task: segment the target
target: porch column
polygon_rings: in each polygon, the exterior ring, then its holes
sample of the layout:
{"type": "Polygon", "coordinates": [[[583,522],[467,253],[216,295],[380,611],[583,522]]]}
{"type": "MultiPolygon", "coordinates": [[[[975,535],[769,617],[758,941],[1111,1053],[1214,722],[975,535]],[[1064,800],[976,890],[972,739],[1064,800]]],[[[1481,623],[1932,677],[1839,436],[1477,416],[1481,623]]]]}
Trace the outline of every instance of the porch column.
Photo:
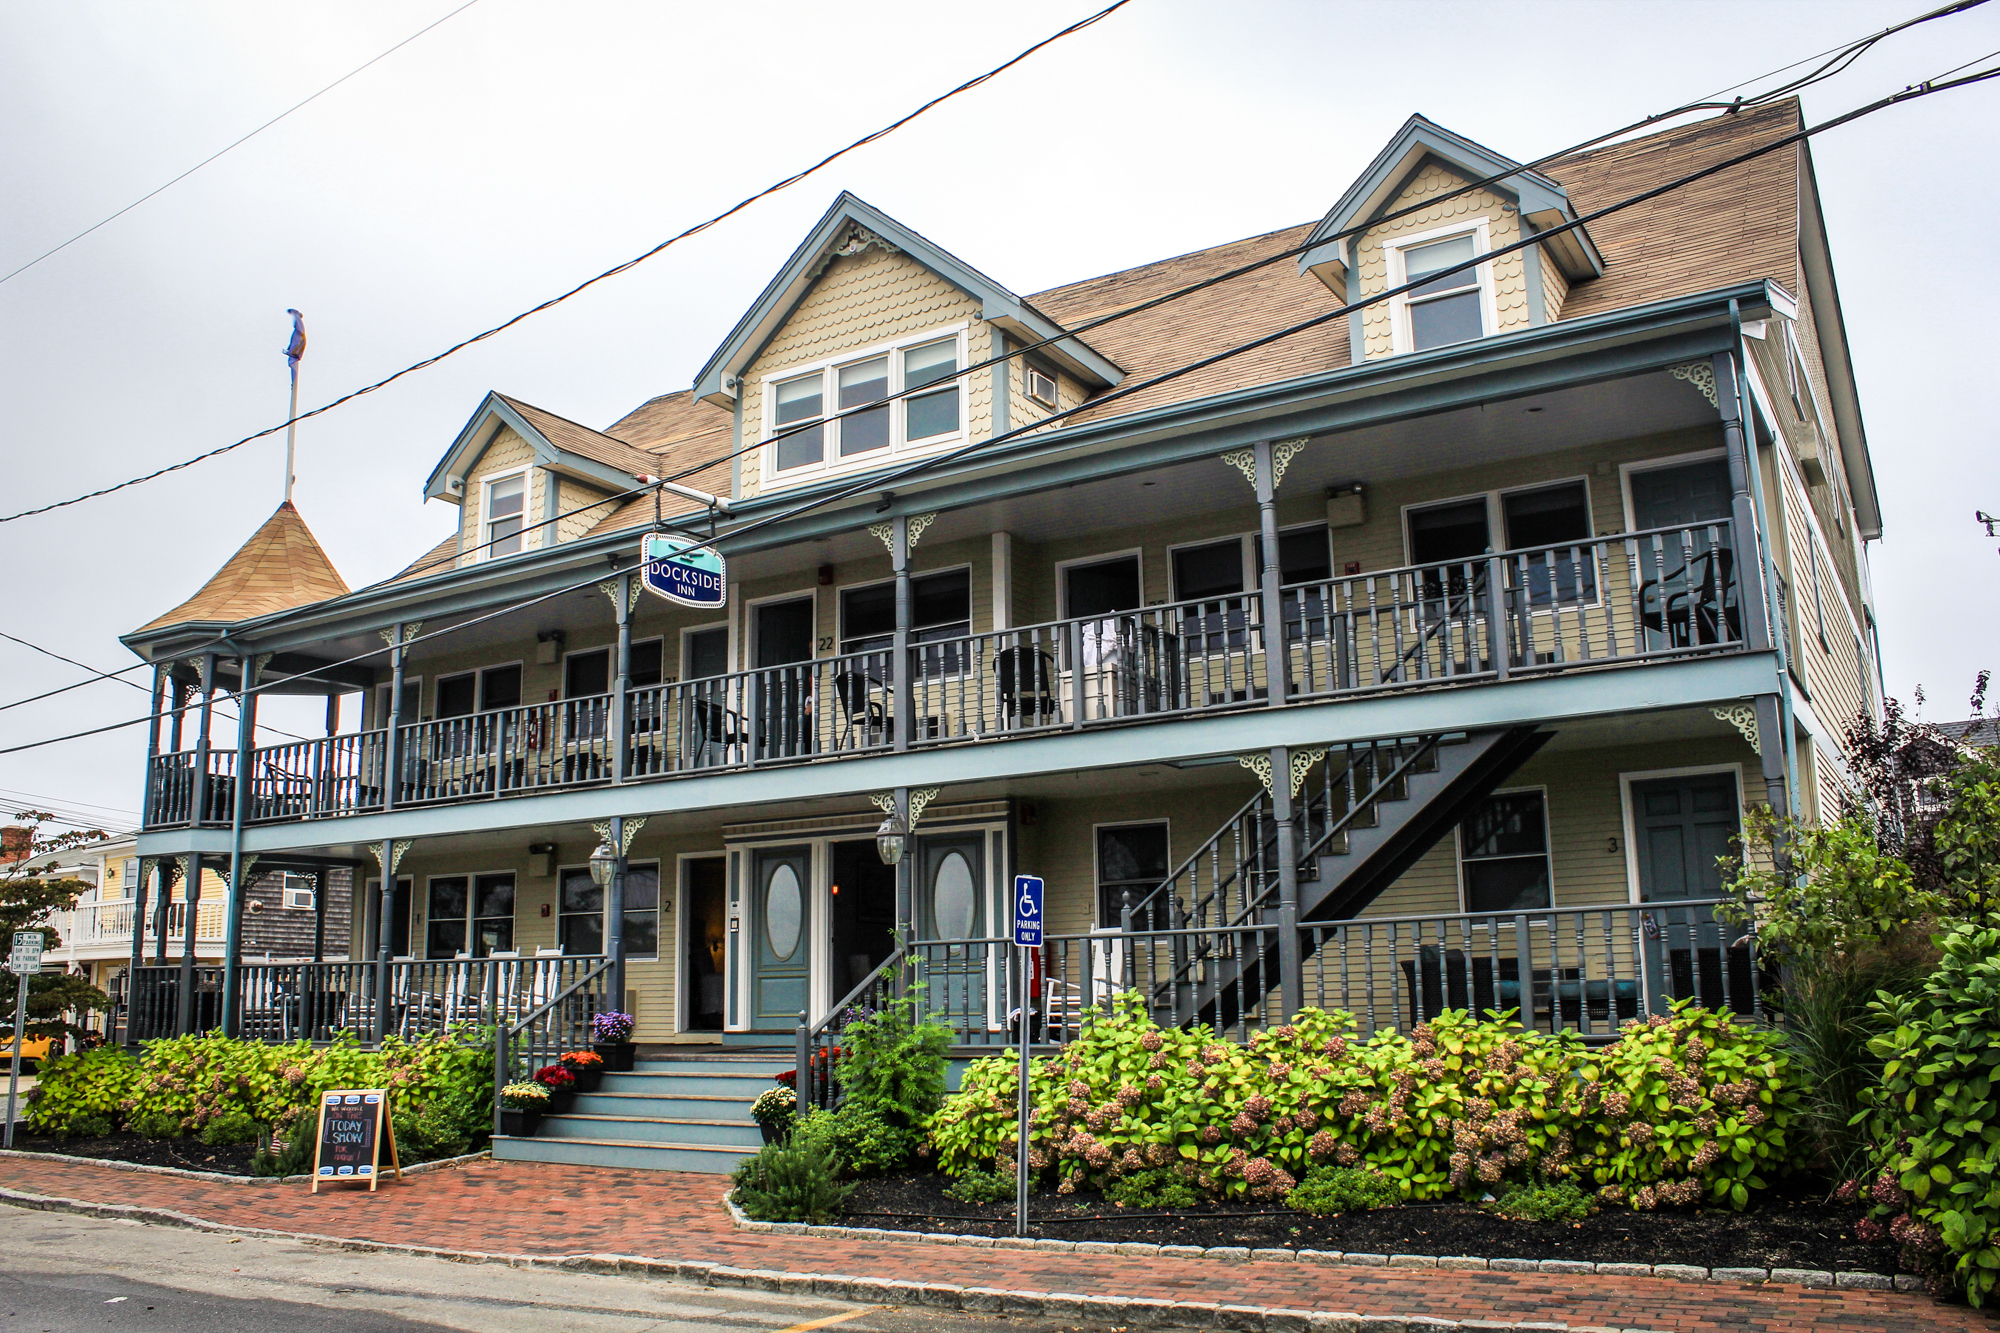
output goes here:
{"type": "MultiPolygon", "coordinates": [[[[911,674],[909,668],[909,639],[911,616],[911,584],[909,568],[909,524],[907,516],[899,515],[891,521],[890,551],[895,578],[895,625],[892,643],[892,679],[894,722],[894,750],[908,750],[913,718],[911,674]]],[[[899,813],[907,826],[906,789],[899,788],[899,813]]]]}
{"type": "Polygon", "coordinates": [[[622,816],[613,816],[608,823],[607,840],[617,853],[613,862],[611,876],[603,894],[603,948],[608,964],[608,987],[612,1009],[624,1011],[624,956],[623,921],[627,842],[626,821],[622,816]]]}
{"type": "Polygon", "coordinates": [[[1279,882],[1278,941],[1281,1001],[1284,1017],[1289,1021],[1303,1006],[1302,950],[1299,935],[1298,852],[1293,815],[1292,759],[1289,747],[1280,746],[1270,749],[1271,792],[1276,830],[1276,850],[1279,882]]]}
{"type": "Polygon", "coordinates": [[[1274,462],[1273,442],[1264,439],[1254,444],[1255,476],[1254,484],[1260,515],[1260,530],[1263,559],[1260,577],[1263,628],[1262,637],[1266,668],[1267,707],[1283,707],[1289,694],[1289,656],[1285,637],[1282,612],[1280,559],[1275,498],[1282,466],[1274,462]]]}
{"type": "Polygon", "coordinates": [[[1754,702],[1758,738],[1757,743],[1767,800],[1772,811],[1782,817],[1790,814],[1783,725],[1784,713],[1777,693],[1758,695],[1754,702]]]}
{"type": "Polygon", "coordinates": [[[404,622],[398,621],[389,632],[391,663],[391,676],[387,726],[384,742],[384,770],[382,808],[385,812],[394,809],[402,771],[400,725],[405,671],[404,622]]]}
{"type": "MultiPolygon", "coordinates": [[[[632,574],[628,572],[619,576],[611,587],[615,608],[617,631],[614,680],[610,714],[611,743],[614,782],[623,784],[627,779],[631,741],[628,723],[629,708],[631,631],[630,617],[635,589],[632,574]]],[[[619,872],[622,880],[622,856],[619,872]]]]}
{"type": "Polygon", "coordinates": [[[1772,633],[1766,598],[1764,539],[1756,520],[1751,491],[1751,473],[1734,354],[1716,353],[1711,363],[1715,381],[1717,404],[1722,420],[1732,494],[1731,509],[1737,549],[1734,553],[1735,579],[1744,611],[1746,640],[1753,651],[1772,648],[1772,633]],[[1748,576],[1751,568],[1757,572],[1754,579],[1748,576]]]}
{"type": "Polygon", "coordinates": [[[166,709],[165,701],[170,679],[170,666],[155,665],[149,699],[149,719],[147,761],[144,780],[144,796],[141,809],[141,827],[151,826],[157,815],[157,793],[159,789],[159,761],[162,719],[166,709]]]}
{"type": "Polygon", "coordinates": [[[167,943],[170,920],[171,890],[177,871],[181,870],[188,858],[168,859],[161,862],[159,868],[161,877],[159,894],[154,917],[155,957],[156,965],[163,966],[167,963],[167,943]]]}
{"type": "Polygon", "coordinates": [[[326,910],[329,868],[325,862],[318,862],[314,869],[315,916],[313,950],[313,962],[319,963],[324,961],[326,910]]]}
{"type": "MultiPolygon", "coordinates": [[[[913,864],[916,853],[916,840],[911,818],[910,787],[900,786],[894,790],[894,807],[897,818],[905,830],[904,852],[895,865],[896,899],[896,936],[899,946],[907,947],[914,938],[914,893],[913,864]]],[[[906,955],[905,964],[893,979],[893,992],[899,999],[904,995],[908,980],[913,974],[913,959],[906,955]]]]}
{"type": "MultiPolygon", "coordinates": [[[[200,857],[193,857],[184,892],[184,921],[176,1027],[177,1035],[193,1031],[195,1016],[193,989],[201,880],[200,857]]],[[[209,765],[215,672],[217,657],[213,652],[203,655],[200,681],[201,699],[193,775],[194,805],[193,818],[197,828],[206,820],[209,804],[209,765]]]]}
{"type": "Polygon", "coordinates": [[[173,674],[175,663],[169,661],[167,665],[168,679],[172,692],[173,701],[171,713],[170,734],[168,750],[177,754],[182,746],[183,728],[187,697],[190,692],[173,674]]]}
{"type": "Polygon", "coordinates": [[[148,859],[141,859],[133,888],[131,949],[125,1007],[126,1011],[125,1045],[133,1045],[132,1032],[133,1006],[140,969],[144,961],[144,933],[148,896],[147,879],[158,870],[158,862],[148,859]]]}
{"type": "Polygon", "coordinates": [[[223,1027],[225,1034],[236,1037],[241,1009],[239,993],[242,922],[244,911],[243,856],[243,832],[252,784],[252,754],[258,696],[254,691],[259,660],[255,654],[245,654],[239,661],[240,686],[235,769],[236,779],[233,795],[224,960],[223,1027]]]}
{"type": "Polygon", "coordinates": [[[393,933],[393,912],[396,899],[395,888],[396,865],[399,860],[397,845],[393,840],[385,839],[375,851],[381,869],[380,886],[376,917],[377,944],[375,978],[375,1018],[373,1039],[378,1045],[388,1031],[389,981],[393,933]]]}

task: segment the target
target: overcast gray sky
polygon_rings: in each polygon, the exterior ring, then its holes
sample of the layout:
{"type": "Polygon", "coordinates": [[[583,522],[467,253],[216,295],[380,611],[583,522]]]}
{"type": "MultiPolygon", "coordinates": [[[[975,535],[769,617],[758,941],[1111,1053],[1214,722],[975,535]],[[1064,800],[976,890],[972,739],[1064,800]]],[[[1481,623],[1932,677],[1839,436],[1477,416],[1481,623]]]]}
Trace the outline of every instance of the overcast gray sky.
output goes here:
{"type": "MultiPolygon", "coordinates": [[[[1095,3],[567,4],[482,0],[232,153],[0,288],[5,511],[68,496],[187,457],[284,418],[287,306],[305,311],[311,336],[302,400],[312,406],[491,325],[717,211],[1100,6],[1095,3]]],[[[521,327],[302,428],[297,505],[351,586],[389,574],[448,532],[455,510],[421,502],[422,479],[489,388],[601,427],[650,396],[682,387],[839,189],[850,189],[1021,292],[1030,291],[1318,217],[1413,110],[1524,161],[1911,16],[1936,0],[1683,3],[1206,3],[1136,0],[1116,15],[778,197],[521,327]]],[[[1820,138],[1813,146],[1888,530],[1872,552],[1890,692],[1926,686],[1932,718],[1960,716],[1974,671],[1995,665],[2000,557],[1971,512],[2000,512],[1992,348],[2000,81],[1899,108],[1820,138]]],[[[271,4],[3,0],[0,15],[0,273],[86,227],[454,8],[463,0],[271,4]]],[[[10,632],[104,670],[132,661],[115,637],[187,597],[279,502],[282,436],[161,480],[0,529],[10,632]]],[[[0,805],[48,802],[130,823],[140,795],[144,727],[0,758],[0,805]]],[[[2000,3],[1893,38],[1804,101],[1816,122],[2000,47],[2000,3]]],[[[105,682],[0,714],[0,747],[143,714],[143,693],[105,682]]],[[[0,703],[78,680],[77,670],[0,640],[0,703]]],[[[267,708],[265,720],[308,732],[318,709],[287,702],[267,708]]]]}

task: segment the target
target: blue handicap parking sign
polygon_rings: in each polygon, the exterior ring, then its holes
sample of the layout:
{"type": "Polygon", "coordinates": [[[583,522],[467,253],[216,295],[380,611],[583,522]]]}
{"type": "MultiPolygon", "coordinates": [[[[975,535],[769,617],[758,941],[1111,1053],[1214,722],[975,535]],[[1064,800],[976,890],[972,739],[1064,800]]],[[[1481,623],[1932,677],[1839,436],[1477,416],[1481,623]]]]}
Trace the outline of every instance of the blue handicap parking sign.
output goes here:
{"type": "Polygon", "coordinates": [[[1014,880],[1013,904],[1014,942],[1021,947],[1040,947],[1043,939],[1043,919],[1044,881],[1039,877],[1028,875],[1017,875],[1014,880]]]}

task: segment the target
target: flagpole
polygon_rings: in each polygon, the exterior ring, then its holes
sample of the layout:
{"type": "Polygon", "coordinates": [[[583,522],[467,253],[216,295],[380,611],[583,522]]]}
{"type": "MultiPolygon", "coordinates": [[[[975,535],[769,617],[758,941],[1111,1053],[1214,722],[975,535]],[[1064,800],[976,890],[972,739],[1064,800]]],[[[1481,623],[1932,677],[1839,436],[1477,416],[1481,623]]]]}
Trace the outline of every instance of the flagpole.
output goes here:
{"type": "Polygon", "coordinates": [[[290,370],[290,405],[288,421],[283,502],[291,503],[294,482],[295,453],[298,407],[298,367],[295,361],[290,370]]]}

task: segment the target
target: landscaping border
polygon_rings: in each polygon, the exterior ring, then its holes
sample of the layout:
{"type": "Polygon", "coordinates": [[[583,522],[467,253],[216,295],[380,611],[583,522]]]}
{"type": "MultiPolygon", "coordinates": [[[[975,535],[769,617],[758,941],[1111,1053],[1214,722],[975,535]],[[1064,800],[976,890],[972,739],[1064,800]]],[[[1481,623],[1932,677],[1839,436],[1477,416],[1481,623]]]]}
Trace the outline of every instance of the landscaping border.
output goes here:
{"type": "MultiPolygon", "coordinates": [[[[1703,1282],[1782,1282],[1812,1287],[1923,1292],[1924,1281],[1920,1276],[1778,1268],[1706,1268],[1690,1265],[1625,1263],[1339,1252],[1312,1249],[1184,1246],[1134,1242],[1076,1241],[985,1236],[756,1221],[747,1217],[736,1203],[732,1191],[723,1197],[736,1229],[752,1233],[795,1234],[844,1240],[891,1240],[971,1247],[1190,1259],[1200,1258],[1224,1262],[1270,1261],[1349,1266],[1578,1275],[1598,1274],[1703,1282]]],[[[1484,1328],[1489,1326],[1475,1321],[1464,1326],[1484,1328]]]]}
{"type": "MultiPolygon", "coordinates": [[[[1422,1315],[1387,1316],[1262,1306],[1029,1291],[817,1273],[801,1273],[610,1254],[520,1255],[390,1243],[217,1223],[172,1210],[104,1204],[0,1188],[0,1203],[35,1210],[141,1222],[250,1238],[287,1239],[356,1253],[387,1253],[462,1262],[625,1275],[735,1289],[777,1292],[864,1304],[918,1306],[976,1313],[1038,1316],[1148,1327],[1202,1328],[1244,1333],[1648,1333],[1652,1330],[1540,1320],[1455,1320],[1422,1315]]],[[[811,1228],[814,1232],[836,1231],[852,1235],[852,1228],[811,1228]]],[[[901,1238],[905,1233],[867,1233],[901,1238]]]]}
{"type": "MultiPolygon", "coordinates": [[[[309,1181],[313,1177],[307,1173],[277,1177],[248,1176],[88,1157],[14,1149],[0,1149],[0,1158],[16,1158],[109,1168],[116,1170],[165,1175],[191,1179],[253,1185],[272,1185],[309,1181]]],[[[400,1167],[402,1175],[414,1175],[482,1160],[490,1155],[488,1150],[475,1153],[400,1167]]]]}

